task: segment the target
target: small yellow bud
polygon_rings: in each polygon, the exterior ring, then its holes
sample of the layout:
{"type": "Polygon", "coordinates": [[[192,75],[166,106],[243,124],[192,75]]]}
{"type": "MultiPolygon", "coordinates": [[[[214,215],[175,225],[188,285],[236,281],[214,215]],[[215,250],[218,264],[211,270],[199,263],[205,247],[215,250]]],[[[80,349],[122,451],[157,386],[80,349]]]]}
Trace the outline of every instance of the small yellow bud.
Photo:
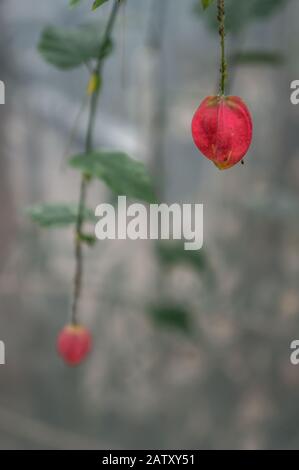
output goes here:
{"type": "Polygon", "coordinates": [[[101,83],[101,78],[99,74],[97,73],[92,73],[87,88],[87,94],[90,96],[100,89],[101,83]]]}

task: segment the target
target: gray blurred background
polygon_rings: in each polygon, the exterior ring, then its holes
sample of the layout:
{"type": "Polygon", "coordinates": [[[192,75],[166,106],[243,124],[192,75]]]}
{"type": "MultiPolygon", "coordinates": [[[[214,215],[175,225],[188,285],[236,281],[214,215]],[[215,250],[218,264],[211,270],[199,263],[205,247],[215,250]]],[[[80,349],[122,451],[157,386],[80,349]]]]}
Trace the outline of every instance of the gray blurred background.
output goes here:
{"type": "MultiPolygon", "coordinates": [[[[218,73],[218,39],[206,16],[196,13],[194,0],[129,0],[116,25],[116,51],[107,61],[96,131],[96,145],[124,150],[151,167],[167,201],[205,203],[205,249],[196,260],[165,267],[151,242],[112,241],[100,243],[92,250],[86,250],[86,271],[80,318],[94,333],[94,351],[84,365],[72,370],[62,364],[55,351],[55,336],[67,319],[74,265],[71,230],[40,230],[25,215],[26,206],[39,202],[78,201],[79,175],[66,165],[66,156],[82,150],[86,125],[86,113],[79,116],[76,133],[70,145],[70,135],[84,97],[88,74],[84,69],[63,73],[45,63],[36,49],[41,31],[48,24],[67,26],[108,18],[109,4],[92,14],[86,0],[76,9],[69,8],[66,0],[1,0],[0,79],[6,82],[6,106],[0,106],[1,154],[0,158],[1,234],[0,277],[0,339],[6,342],[6,365],[0,367],[0,449],[96,449],[181,448],[226,449],[299,448],[299,368],[290,364],[290,342],[299,337],[299,201],[298,109],[290,103],[290,82],[299,78],[298,30],[299,2],[283,0],[267,15],[247,17],[247,11],[236,12],[240,24],[228,38],[228,53],[240,57],[230,68],[230,90],[248,103],[254,118],[254,142],[244,164],[222,173],[196,151],[189,131],[192,114],[205,96],[216,92],[218,73]],[[170,317],[161,321],[147,311],[153,301],[185,309],[184,323],[170,317]],[[261,60],[258,51],[272,52],[261,60]],[[256,51],[246,58],[239,55],[247,51],[256,51]]],[[[88,197],[91,209],[111,197],[104,186],[96,182],[88,197]]]]}

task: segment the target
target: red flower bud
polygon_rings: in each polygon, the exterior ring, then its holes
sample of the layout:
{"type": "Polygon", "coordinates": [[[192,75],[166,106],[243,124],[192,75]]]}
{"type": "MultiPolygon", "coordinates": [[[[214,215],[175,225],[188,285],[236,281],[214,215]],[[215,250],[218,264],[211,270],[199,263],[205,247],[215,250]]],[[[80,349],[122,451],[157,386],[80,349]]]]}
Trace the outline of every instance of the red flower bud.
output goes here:
{"type": "Polygon", "coordinates": [[[197,110],[193,118],[192,125],[192,133],[194,141],[199,150],[220,169],[226,169],[230,168],[242,160],[249,148],[252,140],[252,121],[250,113],[246,105],[239,97],[233,96],[210,96],[203,101],[197,110]]]}
{"type": "Polygon", "coordinates": [[[91,348],[91,335],[89,331],[84,327],[80,325],[69,324],[62,329],[58,336],[57,343],[57,349],[60,355],[65,361],[68,365],[77,365],[83,361],[89,352],[91,348]]]}

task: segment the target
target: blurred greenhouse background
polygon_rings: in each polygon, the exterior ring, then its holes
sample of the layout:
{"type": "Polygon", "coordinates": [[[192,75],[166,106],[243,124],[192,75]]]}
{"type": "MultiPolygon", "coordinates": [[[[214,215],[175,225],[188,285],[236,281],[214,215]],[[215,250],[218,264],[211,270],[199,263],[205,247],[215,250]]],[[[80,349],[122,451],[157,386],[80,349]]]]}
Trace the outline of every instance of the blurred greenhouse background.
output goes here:
{"type": "MultiPolygon", "coordinates": [[[[6,343],[6,365],[0,367],[0,449],[147,449],[230,449],[299,448],[299,368],[290,364],[290,342],[299,337],[299,142],[298,138],[299,110],[290,104],[290,82],[299,78],[298,28],[299,4],[293,0],[227,0],[228,50],[230,61],[230,93],[242,96],[254,116],[254,142],[244,164],[222,173],[200,155],[193,144],[189,126],[194,112],[204,97],[217,91],[219,46],[213,21],[215,8],[203,13],[197,0],[129,0],[119,17],[115,36],[116,48],[106,64],[96,132],[96,145],[121,150],[146,163],[151,169],[164,200],[171,202],[195,202],[204,204],[205,239],[203,250],[191,256],[173,247],[155,245],[147,241],[112,241],[98,243],[93,250],[86,249],[86,268],[80,318],[93,331],[94,351],[84,365],[72,370],[62,364],[55,351],[55,336],[67,319],[74,265],[72,230],[41,230],[26,217],[25,208],[39,202],[77,202],[80,176],[66,165],[67,156],[82,151],[86,126],[86,113],[81,110],[89,75],[84,68],[64,73],[44,62],[36,48],[42,29],[49,24],[70,27],[87,22],[106,21],[111,2],[92,14],[89,0],[72,9],[66,0],[1,0],[0,79],[6,82],[6,106],[0,106],[2,147],[0,162],[1,227],[0,288],[0,339],[6,343]]],[[[94,209],[100,202],[112,200],[107,188],[96,182],[89,196],[89,206],[94,209]]]]}

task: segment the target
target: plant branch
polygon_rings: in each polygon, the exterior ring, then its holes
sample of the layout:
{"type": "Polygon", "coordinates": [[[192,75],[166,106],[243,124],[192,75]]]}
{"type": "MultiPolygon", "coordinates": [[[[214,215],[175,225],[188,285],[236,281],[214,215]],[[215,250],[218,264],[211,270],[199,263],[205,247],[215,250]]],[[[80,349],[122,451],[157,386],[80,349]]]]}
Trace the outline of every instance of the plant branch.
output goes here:
{"type": "MultiPolygon", "coordinates": [[[[83,255],[82,236],[84,221],[84,214],[86,203],[87,190],[89,182],[89,177],[86,175],[82,175],[80,189],[79,198],[78,213],[75,230],[75,265],[74,286],[71,310],[71,322],[76,325],[78,321],[78,305],[82,289],[83,265],[83,255]]],[[[108,41],[110,41],[117,16],[122,0],[115,0],[100,44],[99,49],[99,57],[96,64],[95,70],[92,72],[99,80],[102,66],[102,52],[108,41]]],[[[98,85],[91,95],[90,100],[87,130],[85,144],[85,152],[86,154],[91,152],[93,148],[93,134],[95,125],[98,102],[100,91],[98,85]]]]}
{"type": "Polygon", "coordinates": [[[221,48],[221,54],[220,77],[220,85],[219,89],[220,95],[225,95],[225,87],[227,79],[227,65],[225,53],[225,0],[218,0],[218,14],[219,32],[221,48]]]}

